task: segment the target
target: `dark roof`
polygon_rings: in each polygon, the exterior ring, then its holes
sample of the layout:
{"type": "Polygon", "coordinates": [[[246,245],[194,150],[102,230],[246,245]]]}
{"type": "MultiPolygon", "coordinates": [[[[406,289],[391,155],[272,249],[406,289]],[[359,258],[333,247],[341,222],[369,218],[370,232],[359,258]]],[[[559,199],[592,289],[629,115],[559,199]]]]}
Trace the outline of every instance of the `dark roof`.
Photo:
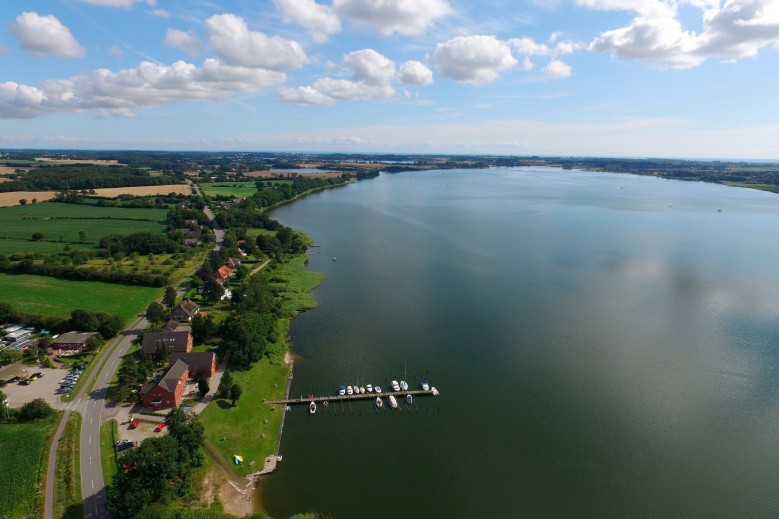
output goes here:
{"type": "Polygon", "coordinates": [[[63,334],[53,341],[53,344],[69,344],[86,343],[88,339],[98,334],[95,332],[79,332],[71,331],[63,334]]]}
{"type": "Polygon", "coordinates": [[[185,353],[171,353],[171,363],[180,360],[186,363],[191,371],[199,373],[210,371],[212,365],[216,355],[212,352],[189,352],[185,353]]]}
{"type": "Polygon", "coordinates": [[[179,326],[179,322],[174,320],[169,320],[166,324],[163,331],[176,331],[179,326]]]}
{"type": "Polygon", "coordinates": [[[173,314],[182,313],[190,318],[197,314],[199,310],[199,306],[194,302],[188,299],[186,299],[174,308],[173,314]]]}
{"type": "Polygon", "coordinates": [[[189,369],[186,363],[178,359],[163,376],[157,385],[171,393],[175,392],[179,381],[185,373],[188,373],[189,369]]]}
{"type": "Polygon", "coordinates": [[[190,331],[182,331],[145,332],[143,337],[142,348],[147,354],[151,355],[155,353],[158,342],[167,345],[169,352],[186,352],[190,334],[190,331]]]}

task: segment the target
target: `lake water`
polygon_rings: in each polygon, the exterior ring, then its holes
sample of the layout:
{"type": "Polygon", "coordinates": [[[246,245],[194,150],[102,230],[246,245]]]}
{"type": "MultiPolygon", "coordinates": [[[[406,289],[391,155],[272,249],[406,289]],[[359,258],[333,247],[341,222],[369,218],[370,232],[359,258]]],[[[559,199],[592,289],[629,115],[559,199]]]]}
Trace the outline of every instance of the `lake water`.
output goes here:
{"type": "Polygon", "coordinates": [[[271,516],[281,518],[300,511],[319,511],[333,518],[476,517],[778,517],[779,508],[779,196],[757,191],[636,176],[538,168],[404,172],[317,193],[273,212],[282,223],[306,231],[320,247],[310,249],[310,268],[327,276],[315,295],[321,306],[294,321],[291,333],[298,356],[291,394],[332,394],[338,384],[373,383],[388,388],[388,380],[406,378],[415,386],[426,372],[442,396],[418,398],[411,409],[377,412],[367,400],[334,407],[311,417],[302,406],[287,414],[278,471],[263,481],[263,499],[271,516]]]}

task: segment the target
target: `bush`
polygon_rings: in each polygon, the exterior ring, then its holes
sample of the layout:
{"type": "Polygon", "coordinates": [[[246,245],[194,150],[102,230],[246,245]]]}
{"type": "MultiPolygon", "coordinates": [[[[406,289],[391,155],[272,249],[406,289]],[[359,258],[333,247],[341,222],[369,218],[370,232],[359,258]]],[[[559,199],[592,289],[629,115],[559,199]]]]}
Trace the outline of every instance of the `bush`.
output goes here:
{"type": "Polygon", "coordinates": [[[19,412],[19,419],[23,421],[28,421],[43,418],[50,416],[55,412],[53,408],[41,398],[38,398],[23,405],[19,412]]]}

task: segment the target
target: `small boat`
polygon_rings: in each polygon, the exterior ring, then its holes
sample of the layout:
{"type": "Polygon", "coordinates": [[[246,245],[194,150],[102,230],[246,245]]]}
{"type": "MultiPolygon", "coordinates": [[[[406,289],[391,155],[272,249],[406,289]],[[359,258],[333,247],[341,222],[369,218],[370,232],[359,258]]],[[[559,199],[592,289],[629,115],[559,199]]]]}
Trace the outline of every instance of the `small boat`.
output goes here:
{"type": "Polygon", "coordinates": [[[413,402],[413,398],[411,394],[407,394],[406,397],[406,401],[407,405],[411,406],[413,402]]]}
{"type": "Polygon", "coordinates": [[[322,404],[324,408],[328,408],[329,406],[329,402],[328,400],[324,400],[322,403],[322,404]]]}
{"type": "Polygon", "coordinates": [[[365,387],[365,388],[368,393],[372,393],[373,391],[373,386],[371,384],[367,384],[365,387]]]}
{"type": "Polygon", "coordinates": [[[379,386],[375,386],[374,391],[374,392],[378,394],[382,392],[381,388],[379,386]]]}
{"type": "Polygon", "coordinates": [[[365,394],[366,390],[365,387],[361,386],[359,389],[360,394],[365,394]]]}
{"type": "Polygon", "coordinates": [[[429,389],[429,383],[427,380],[423,380],[421,383],[421,389],[425,391],[428,391],[429,389]]]}
{"type": "Polygon", "coordinates": [[[397,402],[394,396],[394,395],[389,394],[388,399],[390,406],[392,409],[396,409],[398,406],[397,402]]]}
{"type": "Polygon", "coordinates": [[[346,388],[344,385],[340,385],[339,390],[339,394],[340,396],[344,396],[346,393],[346,388]]]}
{"type": "Polygon", "coordinates": [[[346,386],[346,392],[348,395],[352,395],[353,394],[353,390],[351,385],[347,385],[349,386],[346,386]]]}
{"type": "Polygon", "coordinates": [[[400,387],[397,381],[392,379],[391,384],[393,391],[400,391],[400,387]]]}
{"type": "Polygon", "coordinates": [[[435,387],[431,387],[431,391],[433,396],[439,396],[439,392],[435,387]]]}
{"type": "Polygon", "coordinates": [[[316,409],[317,407],[315,402],[313,401],[311,401],[309,405],[309,411],[312,415],[316,413],[316,409]]]}
{"type": "Polygon", "coordinates": [[[338,259],[335,257],[333,257],[332,260],[335,261],[338,259]]]}
{"type": "Polygon", "coordinates": [[[408,389],[408,385],[406,381],[402,380],[401,380],[399,385],[402,391],[407,391],[408,389]]]}
{"type": "Polygon", "coordinates": [[[375,402],[375,403],[377,409],[381,409],[383,406],[383,402],[381,398],[382,397],[376,397],[375,402]]]}

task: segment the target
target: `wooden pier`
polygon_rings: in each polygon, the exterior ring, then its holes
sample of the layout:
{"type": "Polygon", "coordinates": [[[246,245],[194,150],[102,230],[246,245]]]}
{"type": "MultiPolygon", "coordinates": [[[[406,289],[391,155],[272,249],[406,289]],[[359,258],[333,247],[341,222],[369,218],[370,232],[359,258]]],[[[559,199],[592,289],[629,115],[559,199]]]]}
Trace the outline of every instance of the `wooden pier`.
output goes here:
{"type": "Polygon", "coordinates": [[[385,398],[392,394],[397,398],[402,397],[403,401],[406,395],[410,394],[415,397],[420,396],[434,396],[432,390],[415,390],[401,391],[397,392],[393,391],[378,393],[374,392],[370,393],[347,395],[342,396],[338,395],[332,396],[314,396],[291,399],[270,401],[266,401],[267,404],[284,405],[309,404],[311,402],[320,403],[325,401],[334,402],[343,402],[357,400],[375,400],[376,397],[385,398]]]}

